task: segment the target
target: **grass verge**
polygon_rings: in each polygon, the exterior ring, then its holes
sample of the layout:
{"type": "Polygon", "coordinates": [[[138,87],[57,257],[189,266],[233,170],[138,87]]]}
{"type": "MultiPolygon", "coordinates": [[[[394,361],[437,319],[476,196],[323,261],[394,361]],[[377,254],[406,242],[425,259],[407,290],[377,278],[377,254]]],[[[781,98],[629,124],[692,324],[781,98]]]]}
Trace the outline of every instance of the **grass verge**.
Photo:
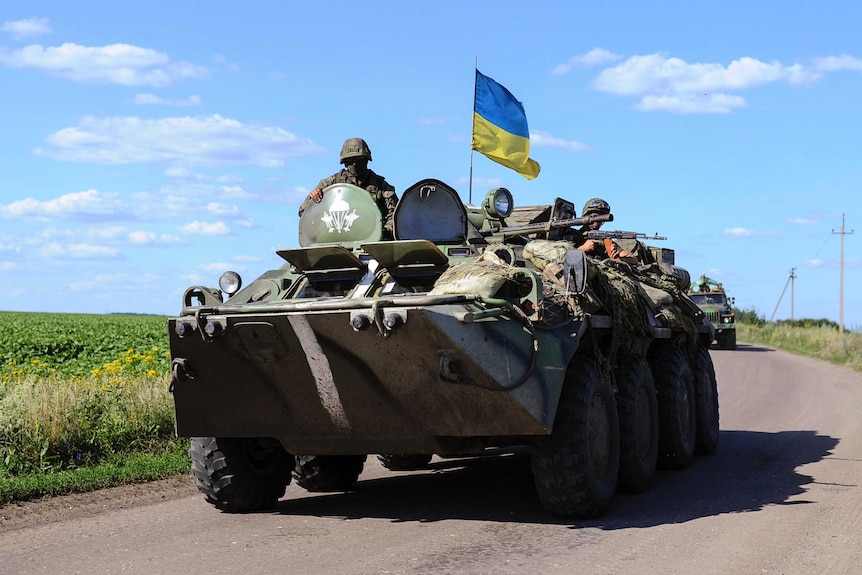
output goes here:
{"type": "Polygon", "coordinates": [[[0,480],[0,505],[43,497],[86,492],[113,486],[161,479],[188,472],[190,468],[190,460],[186,452],[187,440],[174,440],[164,454],[132,454],[116,457],[114,461],[52,473],[31,473],[0,480]]]}
{"type": "Polygon", "coordinates": [[[737,327],[738,340],[751,343],[767,345],[800,355],[816,358],[862,372],[862,333],[846,331],[841,335],[837,329],[829,326],[809,327],[800,327],[778,324],[753,325],[739,323],[737,327]]]}

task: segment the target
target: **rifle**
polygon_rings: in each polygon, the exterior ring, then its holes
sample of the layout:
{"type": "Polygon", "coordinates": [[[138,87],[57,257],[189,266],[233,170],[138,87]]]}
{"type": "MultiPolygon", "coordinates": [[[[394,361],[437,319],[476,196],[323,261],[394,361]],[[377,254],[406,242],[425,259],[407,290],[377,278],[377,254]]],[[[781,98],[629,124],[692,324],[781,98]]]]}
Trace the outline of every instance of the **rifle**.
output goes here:
{"type": "Polygon", "coordinates": [[[578,218],[563,219],[537,223],[512,226],[500,226],[490,227],[481,231],[481,235],[491,235],[496,233],[511,234],[524,234],[545,232],[546,233],[554,229],[566,228],[580,226],[588,225],[594,222],[606,222],[613,221],[613,214],[591,214],[586,216],[578,218]]]}
{"type": "Polygon", "coordinates": [[[619,230],[607,231],[595,230],[585,231],[584,238],[587,239],[599,240],[610,239],[637,239],[666,240],[667,237],[657,235],[649,236],[645,234],[637,232],[619,230]]]}

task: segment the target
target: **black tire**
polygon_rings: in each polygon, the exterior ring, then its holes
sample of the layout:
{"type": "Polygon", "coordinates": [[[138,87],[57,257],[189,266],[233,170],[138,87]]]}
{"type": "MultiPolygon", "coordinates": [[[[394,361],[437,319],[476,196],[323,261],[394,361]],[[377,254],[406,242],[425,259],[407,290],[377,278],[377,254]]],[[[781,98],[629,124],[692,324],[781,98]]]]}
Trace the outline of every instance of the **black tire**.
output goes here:
{"type": "Polygon", "coordinates": [[[532,444],[532,469],[539,498],[544,508],[555,515],[585,519],[599,516],[607,510],[614,496],[619,471],[619,433],[616,403],[610,383],[599,378],[595,360],[591,355],[577,354],[568,367],[551,435],[539,438],[532,444]]]}
{"type": "Polygon", "coordinates": [[[729,330],[724,332],[717,337],[717,341],[720,349],[725,350],[735,350],[737,346],[736,345],[736,330],[729,330]]]}
{"type": "Polygon", "coordinates": [[[322,456],[310,455],[298,455],[294,466],[293,477],[298,485],[311,492],[320,492],[343,491],[349,490],[357,481],[363,469],[366,459],[366,455],[326,455],[322,456]]]}
{"type": "Polygon", "coordinates": [[[192,437],[190,444],[189,455],[192,461],[192,471],[198,488],[208,502],[223,511],[233,513],[247,512],[272,509],[283,495],[291,479],[291,471],[294,461],[277,440],[268,438],[232,438],[192,437]]]}
{"type": "Polygon", "coordinates": [[[426,468],[432,459],[432,455],[423,454],[413,455],[403,455],[381,454],[376,457],[385,468],[394,471],[409,471],[422,469],[426,468]]]}
{"type": "Polygon", "coordinates": [[[620,357],[619,365],[615,371],[617,387],[616,401],[619,418],[620,440],[620,461],[618,487],[620,491],[635,493],[646,491],[656,471],[658,454],[659,430],[657,399],[653,376],[645,357],[626,354],[620,357]]]}
{"type": "Polygon", "coordinates": [[[713,363],[708,348],[702,345],[698,345],[692,363],[693,379],[696,402],[696,432],[695,453],[703,455],[713,453],[717,447],[719,439],[719,408],[717,384],[713,363]]]}
{"type": "Polygon", "coordinates": [[[675,346],[663,341],[657,341],[649,348],[648,359],[653,375],[657,392],[659,420],[659,444],[658,467],[665,469],[681,469],[689,466],[693,458],[696,438],[696,405],[692,371],[686,354],[681,347],[675,346]]]}

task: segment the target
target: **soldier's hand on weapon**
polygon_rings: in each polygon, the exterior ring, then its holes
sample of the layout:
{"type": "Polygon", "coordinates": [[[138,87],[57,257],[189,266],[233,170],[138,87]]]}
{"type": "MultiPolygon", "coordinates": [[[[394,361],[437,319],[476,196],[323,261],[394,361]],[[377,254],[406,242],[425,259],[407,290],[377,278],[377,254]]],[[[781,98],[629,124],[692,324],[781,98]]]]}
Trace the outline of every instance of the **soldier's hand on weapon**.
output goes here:
{"type": "Polygon", "coordinates": [[[587,253],[592,252],[602,245],[602,242],[598,240],[588,239],[581,245],[576,248],[587,253]]]}
{"type": "Polygon", "coordinates": [[[309,193],[307,197],[316,203],[320,203],[323,198],[323,192],[320,188],[315,188],[309,193]]]}

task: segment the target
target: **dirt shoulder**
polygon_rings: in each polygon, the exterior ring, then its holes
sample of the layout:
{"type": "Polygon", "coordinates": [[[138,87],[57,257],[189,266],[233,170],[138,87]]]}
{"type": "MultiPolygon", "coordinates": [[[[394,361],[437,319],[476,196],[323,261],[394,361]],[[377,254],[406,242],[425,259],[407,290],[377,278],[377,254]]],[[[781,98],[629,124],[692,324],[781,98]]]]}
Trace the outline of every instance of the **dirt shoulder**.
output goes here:
{"type": "Polygon", "coordinates": [[[90,492],[43,498],[0,506],[0,533],[73,519],[92,517],[109,510],[136,507],[164,501],[182,498],[197,494],[194,481],[190,474],[183,474],[171,478],[149,482],[119,486],[90,492]]]}

